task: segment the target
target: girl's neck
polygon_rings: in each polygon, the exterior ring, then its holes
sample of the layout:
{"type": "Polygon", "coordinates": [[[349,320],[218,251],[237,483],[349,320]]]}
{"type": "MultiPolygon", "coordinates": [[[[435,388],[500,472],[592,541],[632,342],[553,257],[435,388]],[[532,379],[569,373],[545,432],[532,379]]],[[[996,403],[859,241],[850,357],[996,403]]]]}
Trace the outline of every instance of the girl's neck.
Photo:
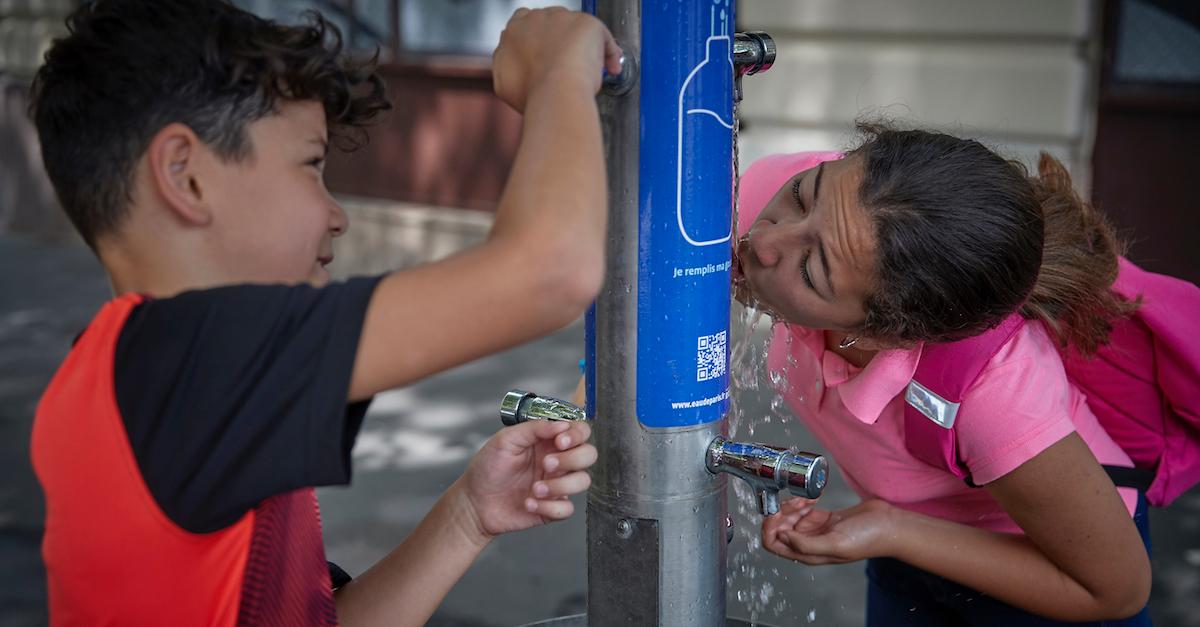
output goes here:
{"type": "Polygon", "coordinates": [[[867,350],[854,346],[847,348],[840,348],[839,345],[845,338],[845,334],[836,331],[824,330],[824,343],[826,349],[838,355],[851,364],[859,368],[864,368],[879,351],[877,350],[867,350]]]}

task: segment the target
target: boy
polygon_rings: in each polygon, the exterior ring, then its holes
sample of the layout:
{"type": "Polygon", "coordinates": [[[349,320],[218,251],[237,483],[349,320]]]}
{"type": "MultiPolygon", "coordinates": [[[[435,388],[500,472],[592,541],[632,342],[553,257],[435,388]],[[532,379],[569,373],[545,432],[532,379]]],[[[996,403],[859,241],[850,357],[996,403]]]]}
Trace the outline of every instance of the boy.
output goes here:
{"type": "Polygon", "coordinates": [[[333,260],[332,240],[347,229],[346,216],[323,187],[322,168],[328,143],[387,108],[378,77],[341,59],[336,29],[317,16],[308,27],[288,27],[264,21],[221,0],[96,0],[69,17],[70,35],[52,47],[34,82],[32,108],[47,170],[68,215],[102,262],[116,294],[81,335],[39,403],[32,443],[33,461],[48,502],[43,553],[48,570],[51,620],[55,624],[422,624],[492,536],[570,516],[569,495],[586,490],[595,453],[586,424],[527,423],[493,436],[412,534],[371,570],[332,593],[312,486],[349,483],[351,448],[371,395],[552,331],[575,319],[595,296],[602,279],[605,193],[600,130],[594,99],[603,66],[617,72],[619,51],[604,27],[591,16],[561,10],[517,11],[494,56],[495,91],[525,116],[522,142],[487,242],[442,262],[390,275],[331,284],[324,266],[333,260]]]}

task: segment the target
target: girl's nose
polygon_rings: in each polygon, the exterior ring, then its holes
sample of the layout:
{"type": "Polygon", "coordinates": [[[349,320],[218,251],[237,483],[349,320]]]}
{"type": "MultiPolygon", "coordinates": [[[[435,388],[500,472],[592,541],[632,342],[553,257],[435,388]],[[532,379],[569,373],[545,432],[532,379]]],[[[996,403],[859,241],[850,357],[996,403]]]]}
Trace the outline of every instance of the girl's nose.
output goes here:
{"type": "Polygon", "coordinates": [[[765,222],[759,222],[751,230],[749,235],[750,247],[760,264],[765,267],[772,267],[778,264],[783,257],[791,238],[789,233],[795,230],[787,225],[765,222]]]}

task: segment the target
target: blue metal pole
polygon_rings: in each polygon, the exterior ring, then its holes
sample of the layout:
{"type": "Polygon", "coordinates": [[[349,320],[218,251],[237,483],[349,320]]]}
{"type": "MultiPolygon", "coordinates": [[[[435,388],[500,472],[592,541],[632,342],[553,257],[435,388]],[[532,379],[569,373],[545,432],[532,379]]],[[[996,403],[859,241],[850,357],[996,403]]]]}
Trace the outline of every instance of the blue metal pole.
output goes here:
{"type": "Polygon", "coordinates": [[[588,625],[725,625],[726,478],[706,470],[706,447],[724,430],[729,394],[728,362],[730,257],[733,190],[734,9],[732,0],[602,0],[584,4],[607,24],[639,69],[640,81],[621,96],[600,96],[600,109],[606,139],[610,209],[607,280],[588,321],[588,415],[595,418],[595,441],[600,453],[588,499],[588,625]]]}

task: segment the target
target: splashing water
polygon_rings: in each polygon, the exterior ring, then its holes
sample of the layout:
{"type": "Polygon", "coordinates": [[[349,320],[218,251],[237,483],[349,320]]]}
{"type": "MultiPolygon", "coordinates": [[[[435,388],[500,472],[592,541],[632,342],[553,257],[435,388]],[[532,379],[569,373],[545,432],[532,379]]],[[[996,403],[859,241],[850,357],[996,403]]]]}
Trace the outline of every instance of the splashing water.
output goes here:
{"type": "MultiPolygon", "coordinates": [[[[774,422],[783,427],[785,440],[771,443],[787,446],[793,443],[791,410],[776,390],[783,388],[787,374],[768,371],[767,360],[771,331],[761,310],[736,306],[731,326],[731,405],[729,417],[729,436],[735,440],[753,441],[755,427],[774,422]]],[[[741,480],[731,480],[736,498],[731,508],[735,527],[735,541],[731,549],[727,584],[738,604],[745,608],[751,622],[782,617],[789,608],[787,594],[798,587],[790,585],[786,574],[779,568],[785,563],[762,549],[761,524],[757,496],[741,480]]]]}
{"type": "MultiPolygon", "coordinates": [[[[746,606],[753,624],[769,606],[776,584],[782,584],[778,567],[769,567],[760,581],[758,569],[752,563],[762,550],[756,496],[741,480],[734,480],[735,502],[731,515],[734,521],[735,533],[735,545],[731,550],[726,582],[728,589],[734,590],[737,602],[746,606]],[[745,546],[741,551],[736,546],[745,546]]],[[[734,306],[740,315],[731,318],[730,382],[731,398],[728,418],[729,436],[734,439],[750,439],[761,417],[747,414],[746,403],[740,401],[739,397],[761,389],[760,383],[765,372],[770,333],[756,337],[756,331],[763,320],[764,312],[753,308],[734,306]]],[[[738,225],[738,204],[740,176],[739,149],[740,112],[739,102],[734,102],[733,150],[733,224],[738,225]]],[[[780,596],[778,604],[786,604],[786,600],[780,596]]],[[[776,407],[772,400],[771,413],[775,413],[776,407]]],[[[780,607],[775,613],[777,617],[784,608],[780,607]]],[[[740,234],[735,234],[735,243],[740,234]]]]}
{"type": "MultiPolygon", "coordinates": [[[[791,410],[779,392],[788,386],[788,373],[796,362],[791,353],[792,334],[785,334],[787,354],[783,372],[769,371],[767,361],[774,323],[764,310],[734,304],[730,331],[730,404],[728,418],[729,437],[734,440],[752,441],[756,427],[774,422],[782,428],[782,438],[774,429],[772,445],[791,446],[797,441],[791,410]]],[[[731,513],[735,530],[726,577],[727,588],[733,591],[737,603],[746,609],[751,622],[781,620],[780,624],[796,622],[798,615],[789,620],[784,618],[790,608],[788,595],[803,591],[803,585],[790,585],[787,574],[781,573],[780,566],[790,570],[786,563],[763,549],[758,498],[743,481],[735,479],[729,482],[734,486],[735,497],[731,513]]],[[[739,152],[740,106],[735,100],[733,122],[733,224],[737,226],[740,176],[739,152]]],[[[815,622],[815,608],[806,613],[807,623],[815,622]]],[[[735,232],[732,240],[737,243],[740,234],[735,232]]],[[[803,396],[797,395],[800,402],[804,402],[803,396]]]]}

